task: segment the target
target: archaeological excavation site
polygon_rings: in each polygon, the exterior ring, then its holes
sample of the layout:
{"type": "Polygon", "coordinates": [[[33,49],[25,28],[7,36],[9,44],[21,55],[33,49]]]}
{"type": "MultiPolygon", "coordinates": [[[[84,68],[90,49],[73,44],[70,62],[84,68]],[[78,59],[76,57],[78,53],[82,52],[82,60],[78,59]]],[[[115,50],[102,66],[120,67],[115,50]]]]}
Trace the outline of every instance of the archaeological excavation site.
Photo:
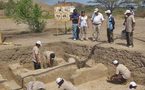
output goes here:
{"type": "Polygon", "coordinates": [[[116,59],[121,63],[125,64],[131,71],[132,77],[129,81],[135,80],[138,84],[138,90],[145,90],[145,56],[144,56],[140,53],[132,51],[120,50],[119,50],[112,48],[106,48],[96,45],[83,45],[70,42],[55,42],[53,43],[49,43],[44,45],[41,49],[42,52],[46,50],[53,50],[56,54],[55,64],[53,67],[49,68],[44,68],[37,70],[33,70],[33,65],[31,60],[32,46],[20,47],[0,51],[0,63],[1,61],[0,70],[0,90],[26,90],[26,86],[28,82],[35,80],[43,82],[46,86],[46,90],[58,90],[58,87],[55,82],[56,78],[61,77],[71,82],[80,90],[128,90],[128,83],[124,85],[117,85],[109,83],[106,81],[108,76],[112,75],[114,73],[114,69],[112,65],[112,60],[116,59]]]}

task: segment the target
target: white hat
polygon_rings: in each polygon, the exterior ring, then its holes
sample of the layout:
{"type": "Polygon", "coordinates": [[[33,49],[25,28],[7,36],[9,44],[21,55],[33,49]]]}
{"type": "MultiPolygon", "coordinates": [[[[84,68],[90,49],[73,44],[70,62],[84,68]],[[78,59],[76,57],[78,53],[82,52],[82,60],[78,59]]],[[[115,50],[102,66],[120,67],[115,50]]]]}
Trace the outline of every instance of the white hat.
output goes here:
{"type": "Polygon", "coordinates": [[[63,79],[61,78],[57,78],[56,81],[57,84],[61,82],[63,79]]]}
{"type": "Polygon", "coordinates": [[[131,84],[129,85],[136,86],[138,85],[133,81],[129,83],[131,84]]]}
{"type": "Polygon", "coordinates": [[[41,47],[42,45],[41,41],[37,41],[36,44],[39,44],[41,47]]]}
{"type": "Polygon", "coordinates": [[[95,8],[94,12],[98,12],[100,10],[97,8],[95,8]]]}
{"type": "Polygon", "coordinates": [[[115,61],[111,62],[115,65],[119,63],[117,60],[113,60],[115,61]]]}
{"type": "Polygon", "coordinates": [[[110,14],[111,12],[111,10],[109,10],[105,11],[106,14],[110,14]]]}
{"type": "Polygon", "coordinates": [[[132,12],[130,10],[126,10],[124,14],[127,14],[132,12]]]}

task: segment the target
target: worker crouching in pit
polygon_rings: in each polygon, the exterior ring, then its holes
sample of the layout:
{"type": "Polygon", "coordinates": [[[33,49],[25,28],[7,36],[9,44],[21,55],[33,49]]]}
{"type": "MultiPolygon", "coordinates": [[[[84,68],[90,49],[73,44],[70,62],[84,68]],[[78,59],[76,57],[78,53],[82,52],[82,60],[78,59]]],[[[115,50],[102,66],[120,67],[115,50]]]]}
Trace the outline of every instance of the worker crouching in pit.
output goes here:
{"type": "Polygon", "coordinates": [[[137,86],[136,82],[132,81],[131,83],[130,81],[129,90],[136,90],[137,86]]]}
{"type": "Polygon", "coordinates": [[[111,76],[111,78],[108,78],[110,79],[106,81],[117,84],[125,84],[130,77],[131,77],[131,73],[129,69],[125,66],[122,64],[121,64],[116,60],[115,60],[111,63],[116,67],[116,71],[115,75],[111,76]]]}
{"type": "Polygon", "coordinates": [[[62,78],[58,78],[57,77],[56,82],[58,85],[59,90],[78,90],[72,83],[67,81],[62,78]]]}
{"type": "Polygon", "coordinates": [[[54,52],[52,51],[45,51],[43,54],[44,59],[43,62],[43,66],[44,68],[53,67],[56,63],[55,58],[56,56],[54,52]]]}

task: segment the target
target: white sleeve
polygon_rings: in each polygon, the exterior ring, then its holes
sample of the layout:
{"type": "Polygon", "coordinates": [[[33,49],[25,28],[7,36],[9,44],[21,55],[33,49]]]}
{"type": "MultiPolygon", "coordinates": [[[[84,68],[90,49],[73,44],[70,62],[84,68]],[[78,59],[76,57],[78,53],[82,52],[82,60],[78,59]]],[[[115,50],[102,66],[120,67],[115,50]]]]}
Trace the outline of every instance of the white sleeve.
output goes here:
{"type": "Polygon", "coordinates": [[[100,15],[102,16],[102,21],[104,21],[105,20],[103,16],[104,15],[100,15]]]}
{"type": "Polygon", "coordinates": [[[116,68],[116,73],[114,73],[118,75],[119,74],[119,70],[120,69],[116,68]]]}

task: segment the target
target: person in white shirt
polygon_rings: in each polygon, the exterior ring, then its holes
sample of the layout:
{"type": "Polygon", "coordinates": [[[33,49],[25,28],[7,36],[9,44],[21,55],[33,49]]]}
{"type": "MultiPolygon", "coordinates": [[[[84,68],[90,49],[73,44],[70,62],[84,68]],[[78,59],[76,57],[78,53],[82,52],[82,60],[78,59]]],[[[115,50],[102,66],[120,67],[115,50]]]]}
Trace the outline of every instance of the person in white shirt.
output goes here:
{"type": "Polygon", "coordinates": [[[34,69],[36,70],[37,69],[41,69],[41,62],[40,53],[39,49],[42,45],[41,41],[37,41],[35,46],[33,47],[32,54],[32,60],[34,64],[34,69]]]}
{"type": "Polygon", "coordinates": [[[122,64],[118,64],[120,63],[116,60],[115,60],[112,62],[115,67],[116,67],[116,71],[115,75],[111,76],[111,78],[109,78],[108,82],[110,82],[118,84],[126,83],[129,78],[131,78],[131,73],[129,69],[125,66],[122,64]]]}
{"type": "Polygon", "coordinates": [[[56,54],[52,51],[46,51],[43,53],[44,61],[44,68],[51,67],[54,65],[55,55],[56,54]]]}
{"type": "Polygon", "coordinates": [[[80,34],[80,39],[83,40],[87,40],[87,35],[88,21],[88,17],[89,16],[85,15],[85,11],[81,11],[81,17],[80,15],[79,20],[80,34]]]}
{"type": "Polygon", "coordinates": [[[132,81],[133,82],[130,82],[129,86],[129,90],[136,90],[137,86],[136,82],[132,81]]]}
{"type": "Polygon", "coordinates": [[[56,82],[58,85],[59,90],[78,90],[72,83],[67,81],[62,78],[58,78],[57,77],[56,82]]]}
{"type": "Polygon", "coordinates": [[[100,13],[98,8],[96,8],[92,16],[91,20],[93,25],[94,31],[92,35],[93,35],[93,41],[98,41],[99,39],[100,34],[101,26],[104,20],[104,18],[102,14],[100,13]]]}

